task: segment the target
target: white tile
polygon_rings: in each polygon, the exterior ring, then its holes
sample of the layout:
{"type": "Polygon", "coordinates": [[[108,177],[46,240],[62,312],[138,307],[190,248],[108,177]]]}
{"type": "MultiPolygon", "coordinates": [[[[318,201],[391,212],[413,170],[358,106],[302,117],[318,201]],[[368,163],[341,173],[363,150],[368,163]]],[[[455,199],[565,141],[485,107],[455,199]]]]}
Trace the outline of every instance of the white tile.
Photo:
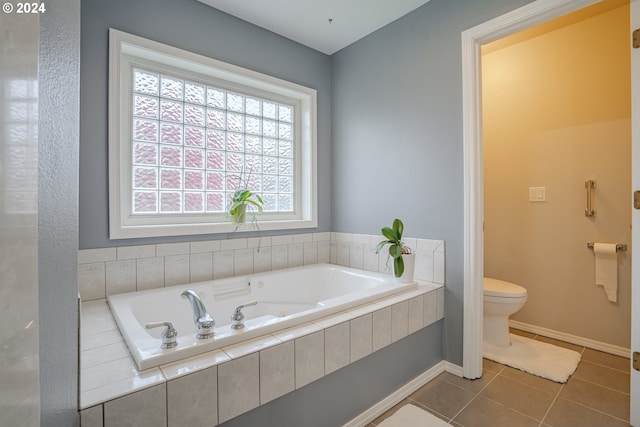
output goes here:
{"type": "Polygon", "coordinates": [[[106,281],[105,270],[105,262],[98,262],[100,263],[82,264],[78,266],[78,287],[82,301],[106,298],[106,289],[105,285],[106,281]]]}
{"type": "Polygon", "coordinates": [[[305,265],[318,264],[318,246],[317,242],[309,242],[303,244],[304,257],[303,261],[305,265]]]}
{"type": "Polygon", "coordinates": [[[255,353],[250,355],[224,363],[218,366],[218,394],[219,422],[222,423],[228,420],[259,406],[260,402],[259,397],[259,353],[255,353]]]}
{"type": "Polygon", "coordinates": [[[237,359],[245,356],[276,345],[282,342],[272,335],[266,335],[264,336],[240,342],[240,343],[228,346],[222,349],[227,355],[233,359],[237,359]]]}
{"type": "Polygon", "coordinates": [[[331,263],[331,243],[327,239],[323,241],[317,241],[318,255],[318,263],[331,263]]]}
{"type": "Polygon", "coordinates": [[[372,314],[372,323],[373,327],[372,336],[372,351],[376,351],[390,344],[391,344],[391,315],[392,311],[391,307],[387,307],[376,311],[372,314]]]}
{"type": "Polygon", "coordinates": [[[136,260],[127,260],[125,261],[114,261],[106,263],[106,296],[111,295],[136,291],[137,276],[136,269],[136,260]]]}
{"type": "Polygon", "coordinates": [[[234,276],[248,275],[253,273],[253,257],[254,249],[241,249],[239,250],[234,250],[234,276]]]}
{"type": "Polygon", "coordinates": [[[344,266],[349,266],[350,262],[349,255],[350,257],[350,243],[342,241],[336,241],[337,257],[337,264],[344,266]]]}
{"type": "Polygon", "coordinates": [[[287,342],[322,330],[323,328],[314,323],[306,323],[301,325],[300,325],[275,332],[272,335],[282,342],[287,342]]]}
{"type": "Polygon", "coordinates": [[[119,427],[123,426],[152,427],[167,425],[166,384],[161,384],[144,390],[109,401],[104,404],[104,427],[119,427]]]}
{"type": "Polygon", "coordinates": [[[288,266],[288,246],[272,246],[272,270],[286,269],[288,266]]]}
{"type": "Polygon", "coordinates": [[[230,239],[221,240],[221,251],[230,251],[240,249],[247,249],[248,245],[248,242],[246,238],[236,238],[230,239]]]}
{"type": "Polygon", "coordinates": [[[220,252],[213,252],[213,271],[214,279],[219,279],[231,277],[233,276],[234,268],[234,252],[225,250],[220,252]]]}
{"type": "Polygon", "coordinates": [[[207,241],[198,241],[190,242],[190,253],[216,252],[220,250],[220,240],[209,240],[207,241]]]}
{"type": "Polygon", "coordinates": [[[433,282],[433,252],[416,252],[415,279],[433,282]]]}
{"type": "Polygon", "coordinates": [[[268,272],[272,270],[272,252],[271,247],[262,247],[259,249],[257,248],[253,249],[253,267],[254,273],[268,272]]]}
{"type": "Polygon", "coordinates": [[[416,332],[426,325],[424,325],[424,297],[425,296],[422,295],[411,298],[408,303],[408,333],[410,334],[416,332]]]}
{"type": "Polygon", "coordinates": [[[395,342],[403,338],[408,335],[408,301],[403,301],[392,306],[391,327],[391,332],[392,342],[395,342]]]}
{"type": "Polygon", "coordinates": [[[350,361],[350,326],[349,322],[344,322],[325,329],[324,334],[325,344],[324,342],[325,354],[325,358],[324,362],[325,366],[325,374],[328,374],[348,365],[350,361]]]}
{"type": "Polygon", "coordinates": [[[295,339],[295,369],[296,389],[301,387],[324,376],[324,331],[319,331],[312,334],[295,339]]]}
{"type": "Polygon", "coordinates": [[[278,236],[272,236],[272,246],[274,246],[289,245],[294,243],[293,239],[294,241],[293,235],[282,235],[278,236]]]}
{"type": "Polygon", "coordinates": [[[378,271],[384,273],[389,274],[393,274],[393,259],[389,255],[388,250],[388,246],[385,246],[378,255],[378,271]]]}
{"type": "Polygon", "coordinates": [[[433,290],[424,294],[424,325],[427,326],[437,321],[438,320],[437,299],[437,290],[433,290]]]}
{"type": "Polygon", "coordinates": [[[350,321],[351,333],[351,350],[350,361],[352,363],[370,354],[373,350],[373,315],[370,313],[352,320],[350,321]]]}
{"type": "Polygon", "coordinates": [[[302,233],[300,234],[294,234],[293,237],[293,243],[296,244],[302,244],[310,242],[314,241],[313,240],[313,235],[309,233],[302,233]]]}
{"type": "Polygon", "coordinates": [[[193,253],[189,256],[190,266],[190,283],[195,283],[195,282],[211,280],[213,279],[213,256],[212,252],[203,252],[201,253],[193,253]]]}
{"type": "Polygon", "coordinates": [[[351,243],[350,245],[349,262],[349,266],[354,268],[363,269],[364,267],[364,259],[363,244],[357,243],[351,243]]]}
{"type": "Polygon", "coordinates": [[[247,247],[250,248],[267,248],[272,246],[272,238],[269,236],[264,237],[260,236],[261,237],[256,237],[248,238],[247,241],[247,247]]]}
{"type": "Polygon", "coordinates": [[[151,258],[156,257],[156,245],[140,245],[138,246],[133,246],[117,247],[117,259],[122,260],[144,258],[151,258]]]}
{"type": "Polygon", "coordinates": [[[332,240],[330,243],[330,262],[334,264],[337,264],[337,242],[332,240]]]}
{"type": "Polygon", "coordinates": [[[78,264],[83,264],[103,262],[112,261],[116,260],[116,248],[97,248],[95,249],[84,249],[78,251],[78,264]]]}
{"type": "Polygon", "coordinates": [[[437,306],[436,304],[437,310],[437,318],[438,320],[443,318],[444,316],[445,304],[445,288],[443,287],[436,290],[437,306]]]}
{"type": "Polygon", "coordinates": [[[217,367],[211,367],[167,382],[167,409],[168,427],[180,427],[184,426],[197,427],[209,427],[218,424],[217,367]]]}
{"type": "Polygon", "coordinates": [[[434,275],[433,282],[441,284],[445,284],[445,253],[436,251],[434,254],[434,275]]]}
{"type": "Polygon", "coordinates": [[[335,232],[334,236],[336,242],[351,242],[354,236],[350,233],[335,232]]]}
{"type": "Polygon", "coordinates": [[[295,388],[295,370],[294,347],[294,342],[291,341],[260,351],[260,404],[264,404],[294,390],[295,388]]]}
{"type": "Polygon", "coordinates": [[[137,290],[155,289],[156,288],[164,287],[164,257],[157,257],[153,258],[147,258],[137,259],[137,290]]]}
{"type": "Polygon", "coordinates": [[[189,254],[190,248],[190,242],[182,242],[180,243],[174,243],[156,244],[156,256],[169,256],[184,255],[189,254]]]}
{"type": "Polygon", "coordinates": [[[330,241],[331,239],[331,233],[329,232],[320,232],[316,233],[313,233],[313,240],[316,241],[330,241]]]}
{"type": "Polygon", "coordinates": [[[124,342],[120,341],[112,344],[107,344],[91,349],[81,349],[80,356],[81,368],[85,369],[103,364],[112,361],[124,358],[129,358],[130,356],[129,350],[124,342]]]}
{"type": "Polygon", "coordinates": [[[103,405],[100,404],[80,411],[80,421],[81,427],[103,427],[103,405]]]}
{"type": "MultiPolygon", "coordinates": [[[[80,347],[82,351],[86,351],[94,349],[100,347],[120,342],[120,343],[124,343],[122,336],[120,334],[119,330],[115,329],[104,331],[97,333],[81,334],[80,338],[81,342],[80,347]]],[[[435,310],[434,315],[435,317],[435,310]]]]}
{"type": "Polygon", "coordinates": [[[288,268],[303,266],[304,264],[304,251],[303,244],[294,244],[288,246],[288,268]]]}
{"type": "Polygon", "coordinates": [[[220,364],[232,360],[229,356],[221,350],[216,350],[204,353],[198,355],[160,366],[163,376],[169,381],[196,372],[219,365],[220,364]]]}
{"type": "Polygon", "coordinates": [[[378,270],[378,254],[375,253],[375,245],[363,245],[363,260],[364,264],[363,267],[365,270],[377,272],[378,270]]]}
{"type": "Polygon", "coordinates": [[[172,255],[170,256],[165,256],[164,266],[165,268],[165,286],[170,286],[190,283],[190,255],[172,255]]]}
{"type": "Polygon", "coordinates": [[[107,384],[130,378],[136,377],[139,374],[132,358],[123,358],[103,363],[97,366],[93,366],[82,370],[80,377],[81,381],[80,388],[82,392],[100,387],[107,384]]]}
{"type": "Polygon", "coordinates": [[[421,239],[417,239],[417,245],[416,249],[419,251],[425,251],[432,252],[434,251],[443,244],[443,241],[441,240],[421,239]]]}
{"type": "Polygon", "coordinates": [[[353,234],[352,237],[352,243],[356,243],[364,245],[368,245],[372,243],[371,242],[373,236],[369,235],[359,234],[353,234]]]}
{"type": "MultiPolygon", "coordinates": [[[[80,409],[84,409],[106,401],[131,394],[133,392],[157,385],[167,382],[159,369],[155,368],[148,369],[127,377],[122,378],[115,375],[109,375],[114,367],[110,364],[106,364],[99,367],[90,368],[84,371],[81,375],[81,381],[87,373],[96,373],[93,371],[100,371],[103,376],[103,378],[96,387],[89,389],[82,388],[80,395],[80,409]]],[[[120,359],[117,363],[121,363],[120,359]]]]}

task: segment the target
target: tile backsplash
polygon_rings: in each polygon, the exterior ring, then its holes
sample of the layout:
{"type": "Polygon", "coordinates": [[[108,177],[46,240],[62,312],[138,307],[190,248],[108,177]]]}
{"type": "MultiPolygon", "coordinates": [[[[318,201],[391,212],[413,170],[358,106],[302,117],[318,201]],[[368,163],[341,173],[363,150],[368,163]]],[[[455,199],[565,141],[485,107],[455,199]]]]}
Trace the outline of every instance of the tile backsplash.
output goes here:
{"type": "MultiPolygon", "coordinates": [[[[114,294],[256,273],[319,263],[329,263],[392,274],[392,265],[385,250],[375,255],[375,245],[384,238],[380,236],[333,232],[322,232],[255,238],[245,238],[89,249],[78,250],[78,283],[81,299],[85,301],[99,299],[114,294]]],[[[408,238],[404,240],[416,253],[415,279],[436,283],[444,284],[445,266],[445,243],[441,240],[408,238]]]]}

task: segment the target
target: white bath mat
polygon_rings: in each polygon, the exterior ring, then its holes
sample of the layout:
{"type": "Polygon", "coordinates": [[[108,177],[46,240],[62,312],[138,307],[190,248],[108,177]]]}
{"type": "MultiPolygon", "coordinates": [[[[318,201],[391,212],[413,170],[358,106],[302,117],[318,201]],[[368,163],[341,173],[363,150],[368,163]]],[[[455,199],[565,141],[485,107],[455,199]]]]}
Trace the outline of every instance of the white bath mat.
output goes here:
{"type": "Polygon", "coordinates": [[[510,333],[511,347],[504,348],[484,343],[483,348],[483,356],[486,358],[559,383],[564,383],[575,370],[581,358],[578,352],[510,333]]]}
{"type": "Polygon", "coordinates": [[[386,419],[377,426],[380,427],[451,427],[448,423],[442,420],[426,411],[419,408],[411,404],[407,404],[402,407],[390,417],[386,419]]]}

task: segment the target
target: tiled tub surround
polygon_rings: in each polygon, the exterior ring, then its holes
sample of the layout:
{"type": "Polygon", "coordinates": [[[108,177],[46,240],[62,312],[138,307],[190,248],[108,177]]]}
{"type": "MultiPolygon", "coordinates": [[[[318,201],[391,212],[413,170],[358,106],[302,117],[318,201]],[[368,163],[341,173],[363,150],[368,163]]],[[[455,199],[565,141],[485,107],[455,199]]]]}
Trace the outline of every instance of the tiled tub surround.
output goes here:
{"type": "Polygon", "coordinates": [[[83,427],[134,425],[139,426],[208,426],[217,425],[310,383],[434,323],[443,317],[444,287],[438,284],[421,282],[416,289],[379,300],[308,323],[177,362],[138,372],[119,333],[105,300],[83,302],[81,310],[81,421],[83,427]]]}
{"type": "MultiPolygon", "coordinates": [[[[91,249],[80,250],[78,256],[78,285],[82,301],[102,299],[109,295],[243,275],[319,263],[330,263],[372,271],[391,273],[392,263],[387,264],[387,251],[375,254],[375,245],[384,238],[380,236],[332,232],[325,232],[253,238],[246,238],[91,249]]],[[[404,240],[416,253],[415,279],[444,285],[445,246],[442,240],[408,238],[404,240]]]]}

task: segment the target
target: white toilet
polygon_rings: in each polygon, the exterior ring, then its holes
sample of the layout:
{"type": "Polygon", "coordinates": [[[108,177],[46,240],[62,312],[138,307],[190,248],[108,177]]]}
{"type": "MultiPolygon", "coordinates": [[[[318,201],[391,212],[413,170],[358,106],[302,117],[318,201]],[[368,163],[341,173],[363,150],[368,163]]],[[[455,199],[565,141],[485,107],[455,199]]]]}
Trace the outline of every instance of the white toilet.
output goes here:
{"type": "Polygon", "coordinates": [[[485,277],[483,283],[483,342],[501,347],[509,347],[510,345],[508,318],[522,308],[527,300],[527,291],[524,287],[508,282],[496,279],[485,277]]]}

